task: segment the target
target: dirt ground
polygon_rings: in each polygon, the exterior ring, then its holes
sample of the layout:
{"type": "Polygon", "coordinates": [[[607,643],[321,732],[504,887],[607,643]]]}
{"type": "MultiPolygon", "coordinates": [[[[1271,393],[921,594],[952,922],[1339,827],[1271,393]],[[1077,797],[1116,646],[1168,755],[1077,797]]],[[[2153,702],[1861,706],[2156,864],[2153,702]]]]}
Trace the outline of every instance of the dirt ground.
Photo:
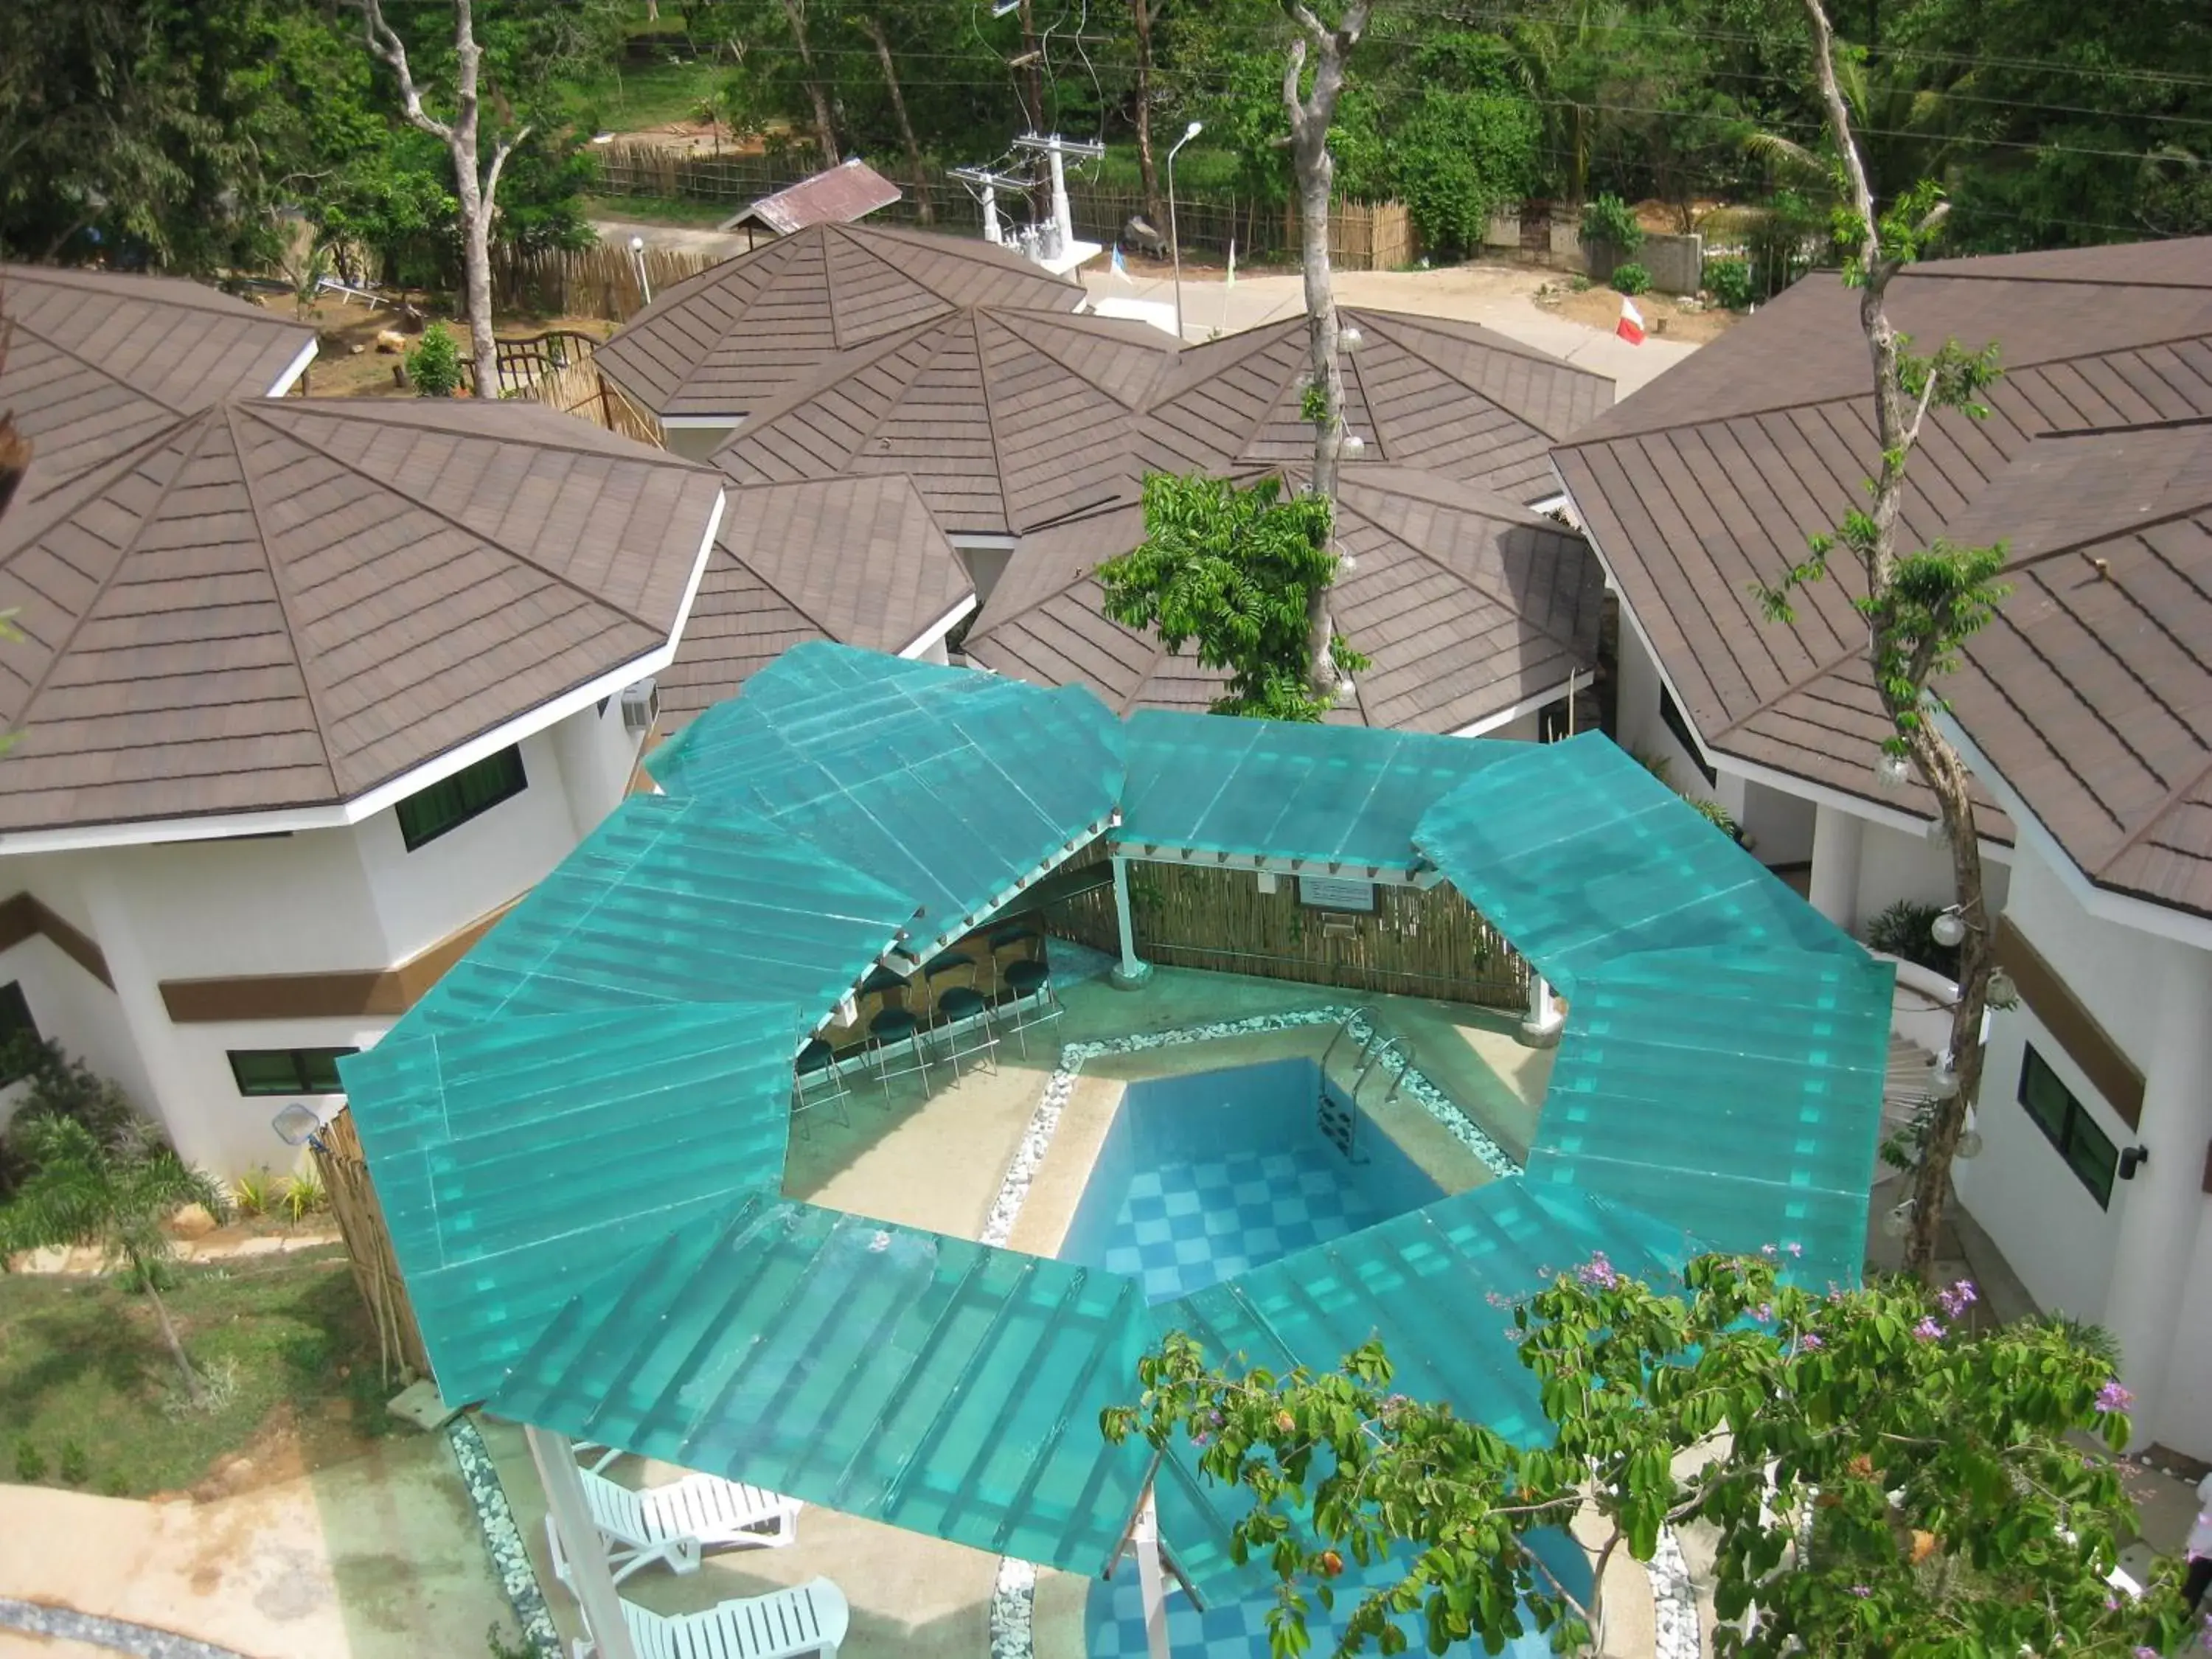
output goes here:
{"type": "MultiPolygon", "coordinates": [[[[1648,291],[1634,299],[1649,335],[1683,344],[1709,343],[1740,320],[1738,314],[1717,307],[1707,307],[1648,291]]],[[[1532,297],[1536,305],[1567,319],[1595,329],[1612,329],[1621,317],[1621,295],[1601,284],[1577,292],[1569,282],[1557,281],[1546,283],[1532,297]]]]}
{"type": "MultiPolygon", "coordinates": [[[[313,307],[307,318],[318,327],[318,353],[306,374],[306,395],[315,398],[387,398],[415,395],[398,377],[404,350],[413,348],[428,319],[411,318],[392,308],[332,301],[313,307]],[[393,344],[395,336],[405,343],[393,344]]],[[[615,325],[597,318],[495,316],[495,331],[502,337],[539,334],[556,329],[583,332],[603,341],[615,325]]],[[[465,325],[449,318],[447,324],[459,336],[465,335],[465,325]]]]}

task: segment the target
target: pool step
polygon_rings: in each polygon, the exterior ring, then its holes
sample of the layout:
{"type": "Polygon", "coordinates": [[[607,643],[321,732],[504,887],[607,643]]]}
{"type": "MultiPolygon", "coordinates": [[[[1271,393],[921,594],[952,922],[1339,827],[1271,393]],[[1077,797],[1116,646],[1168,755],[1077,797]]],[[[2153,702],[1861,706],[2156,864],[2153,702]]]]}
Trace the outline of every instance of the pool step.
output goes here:
{"type": "Polygon", "coordinates": [[[1357,1114],[1355,1108],[1333,1098],[1324,1085],[1319,1095],[1316,1121],[1321,1133],[1349,1162],[1356,1162],[1357,1114]]]}

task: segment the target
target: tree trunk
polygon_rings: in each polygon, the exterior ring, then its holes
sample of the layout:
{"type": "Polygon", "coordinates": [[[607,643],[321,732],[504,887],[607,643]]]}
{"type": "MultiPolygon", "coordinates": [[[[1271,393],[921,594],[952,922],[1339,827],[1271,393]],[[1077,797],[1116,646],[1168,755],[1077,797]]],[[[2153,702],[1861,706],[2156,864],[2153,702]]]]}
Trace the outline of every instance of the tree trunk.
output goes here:
{"type": "Polygon", "coordinates": [[[462,218],[465,300],[476,378],[475,394],[481,398],[496,398],[498,390],[489,252],[489,218],[477,180],[475,135],[471,129],[465,151],[458,137],[453,148],[462,218]]]}
{"type": "Polygon", "coordinates": [[[1140,175],[1140,185],[1147,220],[1157,227],[1164,222],[1164,209],[1152,140],[1151,119],[1152,60],[1151,0],[1131,0],[1137,51],[1135,75],[1135,137],[1140,175]]]}
{"type": "Polygon", "coordinates": [[[933,212],[921,152],[910,122],[885,32],[879,21],[873,18],[862,18],[860,26],[872,40],[881,66],[911,172],[921,222],[926,225],[933,223],[933,212]]]}
{"type": "MultiPolygon", "coordinates": [[[[1334,161],[1328,147],[1329,125],[1342,85],[1345,58],[1364,27],[1365,0],[1358,0],[1331,30],[1303,4],[1293,4],[1291,13],[1315,46],[1315,78],[1311,93],[1301,99],[1299,85],[1308,41],[1294,41],[1283,88],[1299,196],[1301,252],[1310,349],[1310,384],[1322,394],[1316,436],[1311,493],[1329,503],[1332,526],[1344,437],[1342,378],[1328,239],[1334,161]]],[[[1326,703],[1336,698],[1340,677],[1333,650],[1334,633],[1328,586],[1319,584],[1309,594],[1307,611],[1308,682],[1312,696],[1326,703]]]]}
{"type": "Polygon", "coordinates": [[[189,1359],[154,1279],[153,1264],[133,1258],[131,1264],[144,1287],[162,1334],[185,1385],[188,1399],[196,1406],[205,1403],[204,1387],[189,1359]]]}
{"type": "Polygon", "coordinates": [[[1869,617],[1869,656],[1893,730],[1902,735],[1914,767],[1936,796],[1942,828],[1951,849],[1955,900],[1965,930],[1948,1060],[1958,1085],[1949,1098],[1936,1102],[1921,1144],[1904,1260],[1905,1270],[1924,1279],[1931,1278],[1958,1142],[1978,1092],[1984,1061],[1981,1029],[1994,961],[1992,925],[1985,908],[1984,873],[1968,772],[1958,752],[1934,724],[1926,703],[1926,683],[1936,652],[1925,647],[1914,659],[1906,697],[1887,688],[1882,661],[1884,599],[1896,577],[1895,540],[1905,499],[1906,467],[1928,406],[1924,394],[1915,406],[1900,374],[1902,344],[1886,313],[1886,289],[1904,260],[1884,253],[1872,188],[1850,132],[1849,108],[1835,76],[1831,26],[1820,0],[1803,0],[1814,37],[1814,61],[1830,131],[1838,149],[1864,248],[1860,313],[1875,377],[1876,424],[1882,459],[1873,489],[1872,538],[1862,557],[1874,606],[1869,617]]]}
{"type": "Polygon", "coordinates": [[[1023,46],[1023,79],[1025,114],[1031,131],[1042,137],[1045,132],[1045,112],[1042,103],[1042,53],[1035,31],[1032,0],[1019,0],[1018,15],[1023,46]]]}
{"type": "Polygon", "coordinates": [[[828,89],[817,76],[805,27],[804,0],[779,0],[801,61],[804,86],[813,110],[817,139],[827,168],[839,166],[842,159],[828,89]]]}

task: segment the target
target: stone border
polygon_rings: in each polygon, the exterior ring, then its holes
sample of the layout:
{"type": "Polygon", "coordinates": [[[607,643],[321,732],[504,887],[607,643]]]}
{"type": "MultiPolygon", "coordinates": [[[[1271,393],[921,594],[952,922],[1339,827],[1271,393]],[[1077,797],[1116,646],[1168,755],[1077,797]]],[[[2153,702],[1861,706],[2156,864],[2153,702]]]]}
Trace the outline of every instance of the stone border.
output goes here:
{"type": "Polygon", "coordinates": [[[149,1659],[247,1659],[240,1652],[141,1624],[9,1597],[0,1597],[0,1628],[19,1631],[37,1636],[63,1638],[149,1659]]]}
{"type": "Polygon", "coordinates": [[[1662,1526],[1658,1534],[1653,1559],[1644,1565],[1651,1586],[1654,1605],[1655,1645],[1657,1659],[1700,1659],[1701,1642],[1698,1602],[1690,1570],[1674,1529],[1662,1526]]]}
{"type": "MultiPolygon", "coordinates": [[[[1059,1067],[1050,1075],[991,1209],[980,1243],[1005,1249],[1084,1065],[1090,1060],[1269,1031],[1342,1024],[1364,1044],[1374,1039],[1375,1029],[1357,1008],[1332,1006],[1100,1041],[1063,1044],[1059,1067]]],[[[1402,1054],[1393,1052],[1382,1062],[1402,1093],[1416,1101],[1499,1178],[1518,1177],[1523,1169],[1402,1054]]],[[[989,1611],[990,1659],[1033,1659],[1036,1570],[1031,1564],[1006,1556],[1000,1562],[989,1611]]],[[[1690,1625],[1694,1644],[1694,1605],[1690,1625]]],[[[1663,1650],[1660,1659],[1677,1659],[1663,1650]]]]}
{"type": "Polygon", "coordinates": [[[539,1659],[565,1659],[565,1650],[518,1528],[489,1449],[473,1419],[464,1413],[451,1419],[445,1430],[468,1493],[492,1565],[527,1648],[539,1659]]]}

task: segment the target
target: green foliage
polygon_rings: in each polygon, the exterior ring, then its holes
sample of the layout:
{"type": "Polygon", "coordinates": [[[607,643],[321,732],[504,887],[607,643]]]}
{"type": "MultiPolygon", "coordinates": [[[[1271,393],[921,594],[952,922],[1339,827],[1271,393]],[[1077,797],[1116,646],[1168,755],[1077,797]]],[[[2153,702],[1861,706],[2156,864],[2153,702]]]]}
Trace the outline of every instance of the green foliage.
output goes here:
{"type": "MultiPolygon", "coordinates": [[[[1297,720],[1318,720],[1329,707],[1308,685],[1306,614],[1310,594],[1334,580],[1339,560],[1329,546],[1329,504],[1313,495],[1283,496],[1278,481],[1268,478],[1247,488],[1211,477],[1154,474],[1143,483],[1146,538],[1135,550],[1103,562],[1095,572],[1105,592],[1108,614],[1127,627],[1154,630],[1170,653],[1193,644],[1200,665],[1230,672],[1230,690],[1212,706],[1217,713],[1297,720]]],[[[1335,660],[1348,673],[1365,668],[1367,660],[1338,641],[1335,660]]]]}
{"type": "Polygon", "coordinates": [[[245,1218],[257,1218],[270,1212],[276,1200],[278,1189],[275,1179],[266,1164],[240,1173],[230,1184],[230,1198],[237,1213],[245,1218]]]}
{"type": "Polygon", "coordinates": [[[433,322],[426,328],[419,343],[407,353],[405,362],[409,377],[419,396],[441,398],[453,396],[463,382],[460,351],[453,333],[441,322],[433,322]]]}
{"type": "Polygon", "coordinates": [[[489,1626],[487,1642],[488,1659],[536,1659],[536,1651],[527,1639],[518,1634],[511,1642],[508,1638],[505,1626],[500,1622],[495,1621],[489,1626]]]}
{"type": "Polygon", "coordinates": [[[80,1486],[87,1483],[92,1475],[89,1455],[82,1443],[73,1438],[63,1442],[59,1455],[57,1471],[60,1480],[69,1486],[80,1486]]]}
{"type": "Polygon", "coordinates": [[[1723,804],[1716,799],[1686,795],[1682,797],[1688,806],[1732,840],[1741,842],[1742,834],[1741,827],[1723,804]]]}
{"type": "Polygon", "coordinates": [[[1205,1477],[1252,1499],[1231,1535],[1237,1558],[1267,1561],[1282,1587],[1269,1628],[1275,1654],[1304,1651],[1309,1593],[1329,1607],[1345,1560],[1405,1562],[1401,1578],[1362,1595],[1339,1652],[1406,1650],[1402,1618],[1417,1618],[1432,1653],[1458,1640],[1495,1648],[1523,1632],[1523,1609],[1564,1653],[1587,1641],[1596,1611],[1568,1594],[1525,1544],[1526,1536],[1593,1504],[1616,1547],[1649,1562],[1664,1528],[1702,1522],[1716,1539],[1714,1643],[1723,1656],[1875,1653],[1905,1659],[2064,1651],[2116,1659],[2147,1642],[2167,1647],[2189,1628],[2167,1563],[2139,1603],[2114,1596],[2106,1582],[2133,1517],[2114,1465],[2083,1447],[2086,1432],[2117,1451],[2129,1438],[2128,1398],[2103,1358],[2046,1326],[1969,1329],[1970,1284],[1934,1292],[1905,1283],[1818,1293],[1783,1279],[1784,1248],[1763,1255],[1697,1259],[1678,1287],[1656,1288],[1621,1275],[1600,1255],[1519,1300],[1509,1325],[1553,1431],[1549,1444],[1518,1447],[1440,1405],[1393,1393],[1389,1357],[1370,1341],[1332,1372],[1218,1367],[1181,1332],[1139,1362],[1139,1399],[1101,1414],[1107,1437],[1190,1445],[1205,1477]],[[1761,1614],[1749,1636],[1736,1624],[1755,1598],[1761,1614]]]}
{"type": "Polygon", "coordinates": [[[23,1080],[24,1092],[12,1125],[0,1138],[0,1198],[4,1198],[23,1179],[30,1163],[29,1140],[40,1120],[59,1117],[77,1121],[103,1145],[123,1145],[144,1129],[143,1121],[119,1085],[94,1073],[82,1059],[70,1055],[58,1044],[27,1033],[17,1036],[0,1073],[23,1080]]]}
{"type": "Polygon", "coordinates": [[[1643,264],[1633,262],[1626,262],[1615,266],[1610,278],[1610,285],[1617,291],[1627,296],[1639,295],[1648,290],[1650,285],[1650,273],[1643,264]]]}
{"type": "Polygon", "coordinates": [[[18,1438],[15,1444],[14,1464],[15,1480],[21,1484],[35,1484],[44,1480],[48,1468],[44,1454],[27,1435],[18,1438]]]}
{"type": "Polygon", "coordinates": [[[311,1170],[289,1177],[283,1185],[282,1201],[285,1216],[295,1224],[329,1207],[329,1194],[319,1176],[311,1170]]]}
{"type": "Polygon", "coordinates": [[[1747,259],[1739,257],[1723,257],[1705,261],[1703,283],[1716,302],[1730,310],[1745,310],[1753,301],[1752,270],[1747,259]]]}
{"type": "Polygon", "coordinates": [[[1868,921],[1865,940],[1870,948],[1916,963],[1955,982],[1960,969],[1959,947],[1939,945],[1929,930],[1944,907],[1899,898],[1868,921]]]}
{"type": "Polygon", "coordinates": [[[1584,204],[1581,216],[1580,234],[1585,244],[1601,245],[1624,255],[1636,252],[1643,244],[1645,234],[1632,209],[1616,196],[1607,192],[1584,204]]]}
{"type": "Polygon", "coordinates": [[[1479,252],[1492,214],[1526,195],[1537,177],[1541,124],[1537,108],[1523,97],[1504,92],[1461,92],[1431,89],[1420,94],[1393,134],[1395,193],[1403,199],[1423,246],[1438,254],[1456,255],[1479,252]]]}

